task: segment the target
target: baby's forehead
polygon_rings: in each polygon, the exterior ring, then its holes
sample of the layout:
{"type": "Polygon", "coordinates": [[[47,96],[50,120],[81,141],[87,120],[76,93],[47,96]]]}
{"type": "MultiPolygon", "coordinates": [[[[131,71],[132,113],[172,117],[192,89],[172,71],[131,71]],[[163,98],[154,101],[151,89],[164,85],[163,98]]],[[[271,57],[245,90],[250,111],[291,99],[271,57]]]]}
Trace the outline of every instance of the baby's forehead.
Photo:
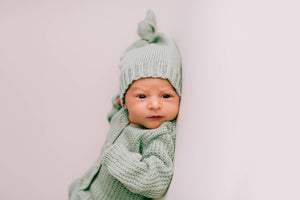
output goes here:
{"type": "Polygon", "coordinates": [[[157,89],[164,90],[173,89],[173,87],[167,79],[157,78],[143,78],[135,81],[131,84],[130,89],[157,89]]]}
{"type": "Polygon", "coordinates": [[[133,91],[137,91],[141,90],[145,91],[149,90],[150,91],[157,90],[155,91],[160,91],[175,90],[171,87],[166,87],[150,86],[134,85],[135,86],[131,86],[129,89],[133,91]]]}

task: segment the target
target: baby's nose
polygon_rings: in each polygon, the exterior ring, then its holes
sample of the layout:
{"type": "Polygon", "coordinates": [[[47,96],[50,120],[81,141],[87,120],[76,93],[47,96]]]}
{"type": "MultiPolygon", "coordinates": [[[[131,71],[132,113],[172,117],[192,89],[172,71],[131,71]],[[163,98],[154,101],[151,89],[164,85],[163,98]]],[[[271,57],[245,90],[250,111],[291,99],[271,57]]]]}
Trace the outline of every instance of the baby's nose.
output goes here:
{"type": "Polygon", "coordinates": [[[152,97],[150,100],[149,107],[151,109],[155,109],[155,110],[160,108],[161,106],[160,100],[156,97],[152,97]]]}

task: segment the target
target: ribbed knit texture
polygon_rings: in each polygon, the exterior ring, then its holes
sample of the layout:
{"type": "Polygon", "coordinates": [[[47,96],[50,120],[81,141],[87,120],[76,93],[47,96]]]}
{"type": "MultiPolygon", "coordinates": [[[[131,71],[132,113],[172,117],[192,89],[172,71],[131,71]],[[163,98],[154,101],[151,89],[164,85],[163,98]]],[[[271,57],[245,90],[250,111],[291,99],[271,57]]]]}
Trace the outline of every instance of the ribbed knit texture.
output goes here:
{"type": "Polygon", "coordinates": [[[179,96],[181,96],[181,57],[179,52],[173,40],[169,37],[163,33],[155,33],[155,29],[154,16],[153,12],[149,10],[144,20],[139,23],[138,28],[138,33],[141,38],[132,44],[123,54],[120,59],[120,98],[124,104],[124,96],[128,88],[129,88],[133,81],[143,78],[147,78],[149,77],[167,79],[175,89],[179,96]]]}
{"type": "Polygon", "coordinates": [[[127,111],[122,108],[113,117],[109,117],[111,123],[111,127],[104,145],[98,158],[88,171],[80,178],[74,181],[70,187],[69,194],[70,200],[133,200],[157,198],[163,196],[167,191],[173,175],[173,162],[175,142],[175,122],[164,122],[158,129],[145,129],[129,125],[128,116],[127,111]]]}

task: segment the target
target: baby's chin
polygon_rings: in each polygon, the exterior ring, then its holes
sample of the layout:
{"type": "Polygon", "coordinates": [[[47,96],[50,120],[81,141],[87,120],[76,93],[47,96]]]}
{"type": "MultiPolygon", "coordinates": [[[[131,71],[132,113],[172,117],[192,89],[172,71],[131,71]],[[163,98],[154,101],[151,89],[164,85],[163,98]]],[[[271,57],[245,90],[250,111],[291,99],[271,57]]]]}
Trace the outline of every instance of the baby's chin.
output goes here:
{"type": "Polygon", "coordinates": [[[149,129],[155,129],[160,127],[160,125],[164,122],[157,122],[153,123],[139,124],[133,123],[129,123],[133,126],[140,127],[142,128],[149,129]]]}
{"type": "Polygon", "coordinates": [[[144,128],[151,129],[155,129],[160,127],[163,122],[166,122],[164,121],[159,121],[155,122],[149,123],[143,125],[144,128]]]}
{"type": "Polygon", "coordinates": [[[160,125],[154,126],[144,126],[144,128],[150,129],[154,129],[159,128],[161,124],[160,125]]]}

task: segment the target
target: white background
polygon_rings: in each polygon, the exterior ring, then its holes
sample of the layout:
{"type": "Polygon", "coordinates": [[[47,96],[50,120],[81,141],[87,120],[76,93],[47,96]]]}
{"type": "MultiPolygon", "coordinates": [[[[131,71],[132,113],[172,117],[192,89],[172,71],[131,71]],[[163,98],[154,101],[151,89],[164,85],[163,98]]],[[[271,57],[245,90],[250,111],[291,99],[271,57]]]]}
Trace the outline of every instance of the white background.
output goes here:
{"type": "Polygon", "coordinates": [[[247,1],[232,0],[194,1],[142,1],[138,0],[124,1],[73,1],[69,0],[41,1],[36,0],[24,1],[18,0],[8,1],[0,0],[0,187],[0,199],[6,200],[25,199],[67,199],[67,192],[70,182],[84,172],[99,154],[100,149],[109,127],[105,118],[111,107],[111,98],[118,90],[118,70],[119,56],[133,42],[138,38],[136,34],[137,23],[143,19],[148,8],[152,8],[155,12],[159,31],[167,32],[177,43],[183,58],[183,95],[178,124],[175,164],[175,174],[166,199],[233,200],[300,199],[299,190],[300,186],[299,137],[300,130],[299,57],[300,49],[299,4],[296,0],[280,1],[261,0],[247,1]]]}

